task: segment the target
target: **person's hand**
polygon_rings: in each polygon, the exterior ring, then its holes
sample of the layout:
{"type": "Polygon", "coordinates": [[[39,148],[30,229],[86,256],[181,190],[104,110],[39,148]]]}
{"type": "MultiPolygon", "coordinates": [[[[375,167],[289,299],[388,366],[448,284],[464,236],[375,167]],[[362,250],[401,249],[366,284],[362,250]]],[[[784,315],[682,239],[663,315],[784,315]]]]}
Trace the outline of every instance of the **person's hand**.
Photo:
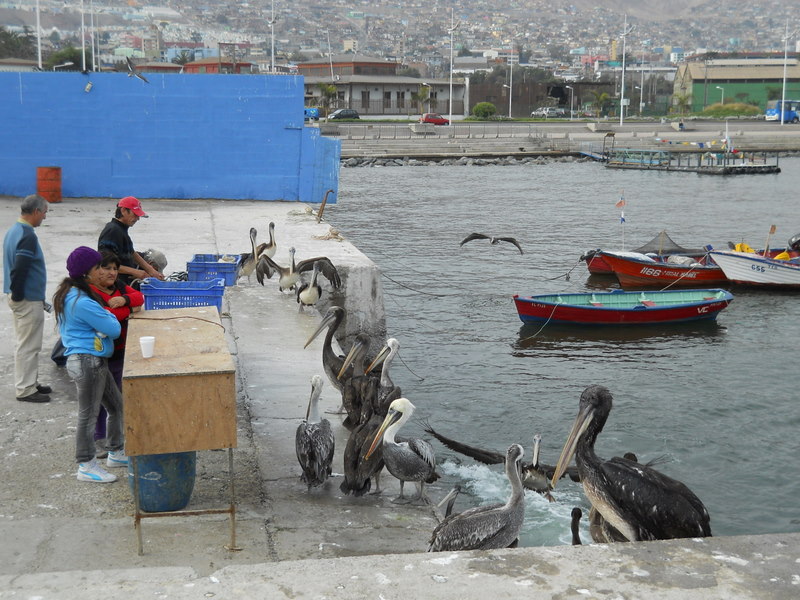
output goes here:
{"type": "Polygon", "coordinates": [[[126,305],[126,301],[124,297],[120,296],[116,296],[111,298],[110,298],[108,302],[108,306],[112,308],[118,308],[122,307],[126,305]]]}

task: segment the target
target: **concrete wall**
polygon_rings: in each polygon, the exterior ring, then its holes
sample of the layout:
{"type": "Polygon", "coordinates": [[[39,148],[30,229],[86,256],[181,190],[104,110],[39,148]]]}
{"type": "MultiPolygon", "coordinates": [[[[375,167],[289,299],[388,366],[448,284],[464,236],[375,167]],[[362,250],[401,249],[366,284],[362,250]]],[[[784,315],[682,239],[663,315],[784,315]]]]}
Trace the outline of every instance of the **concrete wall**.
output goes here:
{"type": "MultiPolygon", "coordinates": [[[[328,188],[338,193],[339,141],[321,137],[318,129],[303,126],[303,80],[302,76],[147,74],[150,84],[120,73],[39,72],[35,73],[0,73],[0,194],[23,196],[35,191],[37,166],[61,166],[64,197],[119,197],[131,194],[143,198],[213,198],[320,202],[328,188]]],[[[336,201],[335,192],[327,201],[336,201]]]]}

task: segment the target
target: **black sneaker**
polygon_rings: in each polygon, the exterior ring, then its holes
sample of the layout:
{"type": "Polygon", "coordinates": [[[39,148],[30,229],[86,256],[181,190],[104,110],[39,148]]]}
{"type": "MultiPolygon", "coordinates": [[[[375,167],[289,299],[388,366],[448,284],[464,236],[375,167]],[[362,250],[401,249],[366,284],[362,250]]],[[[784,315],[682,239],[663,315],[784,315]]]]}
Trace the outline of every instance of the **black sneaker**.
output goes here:
{"type": "Polygon", "coordinates": [[[39,393],[44,394],[49,394],[52,392],[52,388],[50,386],[46,385],[37,384],[36,388],[39,393]]]}
{"type": "Polygon", "coordinates": [[[22,402],[43,403],[50,402],[50,397],[47,395],[39,392],[35,392],[27,396],[22,397],[18,397],[17,400],[22,402]]]}

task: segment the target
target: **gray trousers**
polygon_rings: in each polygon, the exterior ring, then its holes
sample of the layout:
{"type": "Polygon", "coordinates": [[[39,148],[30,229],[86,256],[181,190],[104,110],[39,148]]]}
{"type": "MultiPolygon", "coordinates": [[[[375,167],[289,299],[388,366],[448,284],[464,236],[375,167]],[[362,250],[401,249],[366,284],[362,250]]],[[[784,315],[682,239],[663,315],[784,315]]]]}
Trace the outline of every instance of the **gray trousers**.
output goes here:
{"type": "Polygon", "coordinates": [[[74,354],[67,357],[67,370],[77,387],[78,413],[78,422],[76,436],[76,461],[80,463],[92,460],[95,456],[94,430],[101,403],[108,413],[107,434],[107,445],[110,450],[117,451],[123,448],[123,413],[122,396],[107,366],[107,359],[88,354],[74,354]]]}
{"type": "Polygon", "coordinates": [[[37,392],[38,376],[38,358],[42,347],[44,320],[43,302],[23,300],[18,302],[12,300],[9,293],[7,297],[8,304],[12,311],[16,342],[15,351],[15,389],[17,398],[25,397],[37,392]]]}

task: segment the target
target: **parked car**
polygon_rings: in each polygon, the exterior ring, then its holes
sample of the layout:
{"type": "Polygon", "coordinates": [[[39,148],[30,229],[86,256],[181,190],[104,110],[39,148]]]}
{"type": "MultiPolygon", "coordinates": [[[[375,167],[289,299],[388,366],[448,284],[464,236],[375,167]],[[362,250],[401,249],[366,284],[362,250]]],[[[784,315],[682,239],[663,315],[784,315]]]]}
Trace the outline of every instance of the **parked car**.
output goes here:
{"type": "Polygon", "coordinates": [[[328,120],[335,120],[356,119],[360,119],[359,115],[357,111],[353,109],[337,109],[328,116],[328,120]]]}
{"type": "Polygon", "coordinates": [[[567,116],[567,111],[564,109],[556,107],[540,107],[535,110],[531,113],[531,117],[536,118],[563,118],[567,116]]]}
{"type": "Polygon", "coordinates": [[[447,125],[451,122],[448,119],[437,113],[424,113],[420,118],[420,123],[431,123],[435,125],[447,125]]]}

